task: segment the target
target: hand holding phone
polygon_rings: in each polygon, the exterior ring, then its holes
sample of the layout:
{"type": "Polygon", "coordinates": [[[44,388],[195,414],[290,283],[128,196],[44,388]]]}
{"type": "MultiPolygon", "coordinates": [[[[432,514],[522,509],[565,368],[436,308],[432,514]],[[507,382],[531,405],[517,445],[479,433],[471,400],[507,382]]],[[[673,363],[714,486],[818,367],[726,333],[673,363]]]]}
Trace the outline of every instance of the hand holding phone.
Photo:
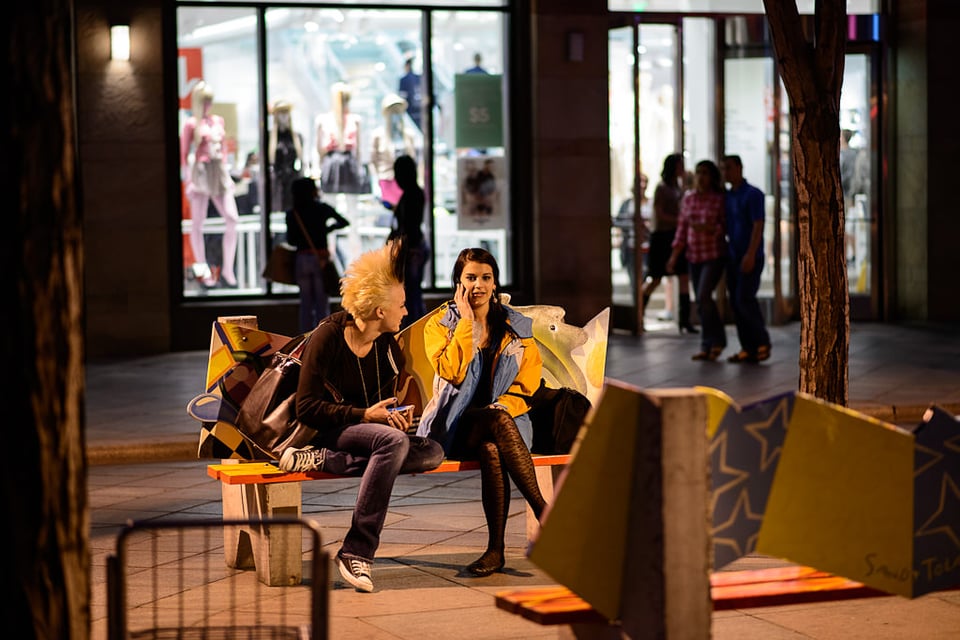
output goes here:
{"type": "Polygon", "coordinates": [[[404,430],[413,424],[413,420],[414,404],[409,404],[387,408],[388,415],[393,417],[389,422],[397,427],[404,430]]]}
{"type": "Polygon", "coordinates": [[[455,289],[454,300],[460,313],[461,318],[470,319],[471,321],[474,317],[472,308],[468,297],[466,285],[458,282],[455,289]]]}

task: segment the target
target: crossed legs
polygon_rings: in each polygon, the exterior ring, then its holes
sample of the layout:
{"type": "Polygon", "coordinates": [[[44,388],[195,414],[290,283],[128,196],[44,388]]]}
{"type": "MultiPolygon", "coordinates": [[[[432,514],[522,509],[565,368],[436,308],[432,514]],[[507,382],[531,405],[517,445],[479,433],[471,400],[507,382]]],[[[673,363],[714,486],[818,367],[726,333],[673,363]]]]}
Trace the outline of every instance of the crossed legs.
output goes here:
{"type": "Polygon", "coordinates": [[[469,431],[467,444],[477,453],[481,469],[481,498],[488,531],[487,549],[481,557],[468,566],[467,570],[475,575],[485,576],[504,567],[505,532],[509,509],[510,482],[511,478],[539,520],[546,505],[540,492],[535,469],[529,450],[523,441],[513,419],[507,412],[497,409],[475,409],[463,414],[468,424],[462,424],[461,428],[467,427],[469,431]]]}

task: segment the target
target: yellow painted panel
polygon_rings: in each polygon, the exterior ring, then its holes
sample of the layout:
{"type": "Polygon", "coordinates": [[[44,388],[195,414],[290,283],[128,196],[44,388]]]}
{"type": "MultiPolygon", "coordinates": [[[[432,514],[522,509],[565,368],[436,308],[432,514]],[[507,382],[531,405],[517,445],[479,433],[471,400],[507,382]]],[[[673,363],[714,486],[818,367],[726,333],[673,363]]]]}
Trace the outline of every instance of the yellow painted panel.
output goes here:
{"type": "Polygon", "coordinates": [[[798,393],[760,532],[757,552],[776,556],[849,578],[888,592],[910,597],[912,588],[913,458],[913,436],[904,430],[846,409],[798,393]]]}

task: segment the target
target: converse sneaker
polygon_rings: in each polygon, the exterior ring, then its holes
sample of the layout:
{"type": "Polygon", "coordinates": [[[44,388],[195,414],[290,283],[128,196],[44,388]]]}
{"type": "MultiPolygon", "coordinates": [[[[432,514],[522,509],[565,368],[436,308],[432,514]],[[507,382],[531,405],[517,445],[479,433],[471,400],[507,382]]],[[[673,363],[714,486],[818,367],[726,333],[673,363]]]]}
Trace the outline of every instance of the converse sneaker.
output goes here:
{"type": "Polygon", "coordinates": [[[322,471],[327,450],[322,448],[318,449],[310,445],[299,449],[290,447],[284,450],[279,461],[279,466],[282,471],[292,472],[322,471]]]}
{"type": "Polygon", "coordinates": [[[342,578],[360,592],[373,592],[374,586],[370,574],[370,563],[356,558],[346,558],[339,554],[337,556],[337,564],[339,572],[342,578]]]}

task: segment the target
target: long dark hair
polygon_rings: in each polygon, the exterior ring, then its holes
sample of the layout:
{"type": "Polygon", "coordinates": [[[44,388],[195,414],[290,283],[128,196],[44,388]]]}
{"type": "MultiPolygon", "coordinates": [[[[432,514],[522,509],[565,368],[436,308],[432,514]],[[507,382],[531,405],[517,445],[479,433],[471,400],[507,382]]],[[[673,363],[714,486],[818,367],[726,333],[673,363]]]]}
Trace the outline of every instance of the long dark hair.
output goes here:
{"type": "Polygon", "coordinates": [[[417,168],[415,160],[411,157],[407,155],[400,155],[394,162],[394,174],[397,184],[404,190],[408,190],[413,186],[417,186],[417,168]]]}
{"type": "Polygon", "coordinates": [[[294,210],[305,211],[315,204],[318,196],[318,189],[315,181],[309,177],[301,177],[294,180],[291,186],[291,191],[294,210]]]}
{"type": "Polygon", "coordinates": [[[507,312],[501,303],[499,295],[500,287],[500,274],[499,267],[495,258],[490,252],[482,248],[468,248],[462,250],[455,261],[452,273],[452,283],[455,291],[463,271],[467,263],[474,262],[488,265],[492,268],[494,280],[494,290],[491,296],[490,308],[487,317],[487,321],[489,332],[489,344],[497,349],[507,332],[515,333],[507,322],[507,312]]]}
{"type": "Polygon", "coordinates": [[[664,183],[675,186],[678,178],[677,173],[677,168],[682,162],[683,158],[682,154],[674,153],[665,157],[661,173],[661,177],[664,183]]]}
{"type": "Polygon", "coordinates": [[[724,191],[724,186],[720,170],[714,162],[710,160],[703,160],[697,163],[696,168],[698,170],[702,168],[706,169],[708,174],[710,177],[710,191],[714,192],[723,193],[724,191]]]}

